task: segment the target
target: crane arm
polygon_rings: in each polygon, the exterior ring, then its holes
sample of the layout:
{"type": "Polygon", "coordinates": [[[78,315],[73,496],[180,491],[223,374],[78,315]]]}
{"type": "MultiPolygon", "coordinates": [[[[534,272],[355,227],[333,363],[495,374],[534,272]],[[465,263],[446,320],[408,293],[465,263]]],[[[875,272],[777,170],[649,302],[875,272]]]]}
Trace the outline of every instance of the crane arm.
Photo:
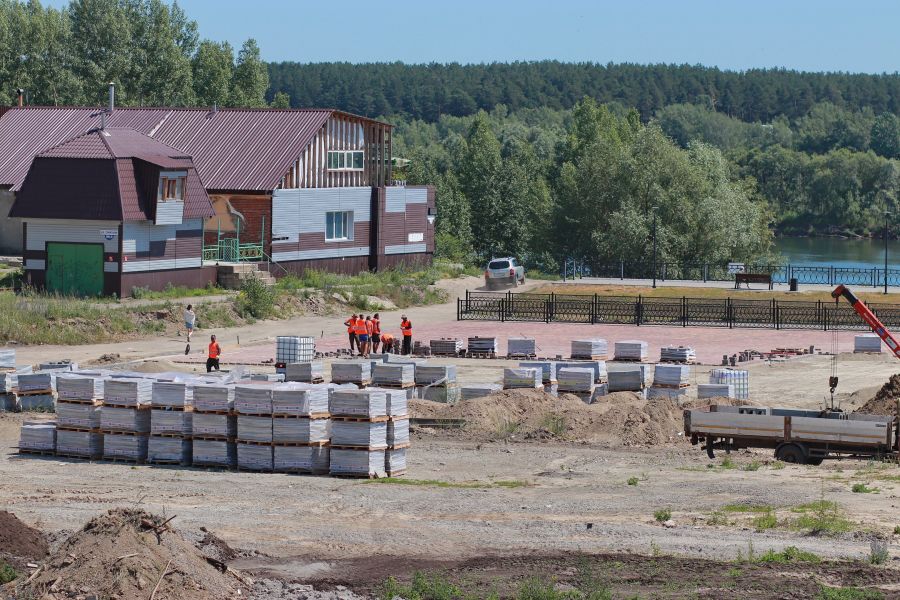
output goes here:
{"type": "Polygon", "coordinates": [[[896,357],[900,359],[900,345],[891,333],[881,322],[873,312],[861,301],[845,285],[841,284],[834,289],[831,294],[837,304],[841,296],[844,297],[861,318],[872,330],[877,335],[878,335],[896,357]]]}

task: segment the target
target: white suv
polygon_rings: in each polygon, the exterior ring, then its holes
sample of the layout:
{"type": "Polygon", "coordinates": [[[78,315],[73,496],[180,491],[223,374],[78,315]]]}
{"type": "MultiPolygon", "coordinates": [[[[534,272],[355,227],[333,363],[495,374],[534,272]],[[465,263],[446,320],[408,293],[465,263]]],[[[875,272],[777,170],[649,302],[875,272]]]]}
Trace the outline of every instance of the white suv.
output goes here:
{"type": "Polygon", "coordinates": [[[504,258],[495,258],[490,261],[487,266],[484,274],[485,280],[485,286],[489,289],[499,286],[506,285],[515,287],[520,283],[525,284],[525,269],[512,257],[506,257],[504,258]]]}

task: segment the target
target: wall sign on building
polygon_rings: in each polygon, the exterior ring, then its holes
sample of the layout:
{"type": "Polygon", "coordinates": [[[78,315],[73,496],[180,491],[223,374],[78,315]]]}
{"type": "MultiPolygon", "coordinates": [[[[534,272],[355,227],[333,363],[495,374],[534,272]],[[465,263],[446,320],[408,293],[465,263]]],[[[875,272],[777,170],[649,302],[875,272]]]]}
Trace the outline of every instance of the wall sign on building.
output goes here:
{"type": "Polygon", "coordinates": [[[102,237],[106,240],[112,240],[116,238],[118,234],[118,230],[112,229],[110,230],[100,230],[102,237]]]}

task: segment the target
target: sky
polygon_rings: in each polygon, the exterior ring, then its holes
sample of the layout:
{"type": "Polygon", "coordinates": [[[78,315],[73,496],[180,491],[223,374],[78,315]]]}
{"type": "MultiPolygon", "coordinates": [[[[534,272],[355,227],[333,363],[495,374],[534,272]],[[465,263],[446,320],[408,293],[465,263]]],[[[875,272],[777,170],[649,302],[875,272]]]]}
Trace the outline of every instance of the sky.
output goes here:
{"type": "MultiPolygon", "coordinates": [[[[552,59],[569,62],[689,63],[738,70],[761,67],[782,67],[807,71],[894,72],[900,70],[900,38],[895,31],[900,18],[900,2],[887,0],[753,0],[639,0],[613,2],[582,0],[392,0],[388,2],[281,0],[180,0],[180,4],[199,25],[201,37],[228,41],[237,49],[246,38],[256,37],[265,60],[308,62],[339,61],[357,62],[451,62],[470,63],[552,59]]],[[[49,5],[66,6],[67,0],[49,0],[49,5]]]]}

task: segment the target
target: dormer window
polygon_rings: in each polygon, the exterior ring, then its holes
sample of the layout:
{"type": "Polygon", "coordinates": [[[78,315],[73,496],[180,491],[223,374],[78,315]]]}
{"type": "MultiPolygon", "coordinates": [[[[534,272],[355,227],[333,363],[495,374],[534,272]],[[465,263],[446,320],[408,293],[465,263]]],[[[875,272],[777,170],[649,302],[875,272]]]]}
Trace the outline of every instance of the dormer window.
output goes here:
{"type": "Polygon", "coordinates": [[[179,171],[181,172],[162,172],[160,176],[158,195],[158,201],[162,202],[173,201],[184,201],[187,172],[179,171]]]}

